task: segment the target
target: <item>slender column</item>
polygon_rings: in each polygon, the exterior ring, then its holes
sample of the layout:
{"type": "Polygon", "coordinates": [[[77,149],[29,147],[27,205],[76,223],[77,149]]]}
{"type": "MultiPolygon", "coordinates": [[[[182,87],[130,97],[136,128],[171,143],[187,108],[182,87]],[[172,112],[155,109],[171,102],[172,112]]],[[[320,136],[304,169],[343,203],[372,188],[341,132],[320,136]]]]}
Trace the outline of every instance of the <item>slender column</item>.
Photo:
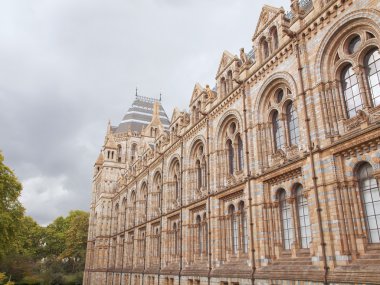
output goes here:
{"type": "Polygon", "coordinates": [[[358,236],[362,237],[364,233],[363,232],[363,227],[361,219],[361,215],[359,209],[359,204],[361,203],[358,198],[358,194],[359,194],[357,190],[356,183],[350,183],[349,188],[349,194],[353,205],[355,216],[355,222],[358,236]]]}
{"type": "Polygon", "coordinates": [[[331,86],[329,86],[329,89],[327,91],[327,95],[329,107],[331,111],[332,119],[334,127],[334,131],[336,132],[338,131],[337,118],[336,110],[334,106],[334,100],[333,95],[331,90],[331,86]]]}
{"type": "Polygon", "coordinates": [[[286,119],[286,115],[281,113],[281,121],[283,133],[285,141],[284,143],[284,147],[285,149],[289,147],[290,145],[290,138],[289,134],[288,125],[286,119]]]}
{"type": "Polygon", "coordinates": [[[347,213],[348,225],[349,235],[351,243],[352,251],[351,253],[356,254],[357,252],[355,237],[355,233],[354,228],[352,211],[351,210],[349,198],[348,193],[348,187],[345,185],[342,190],[343,190],[344,206],[345,212],[347,213]]]}
{"type": "Polygon", "coordinates": [[[340,120],[344,119],[344,111],[343,109],[341,97],[342,97],[339,91],[339,89],[336,82],[335,81],[332,85],[332,91],[334,95],[334,101],[337,106],[338,120],[340,120]]]}
{"type": "Polygon", "coordinates": [[[342,252],[347,255],[349,252],[348,238],[346,230],[346,220],[344,216],[342,195],[342,191],[340,185],[338,185],[334,192],[336,193],[337,207],[338,216],[339,220],[339,227],[342,238],[341,238],[343,249],[342,247],[342,252]]]}
{"type": "Polygon", "coordinates": [[[364,109],[368,109],[370,106],[369,100],[367,96],[368,93],[367,93],[365,81],[364,75],[365,77],[365,71],[363,67],[364,66],[359,65],[353,68],[358,77],[359,89],[360,95],[363,103],[363,107],[364,109]]]}

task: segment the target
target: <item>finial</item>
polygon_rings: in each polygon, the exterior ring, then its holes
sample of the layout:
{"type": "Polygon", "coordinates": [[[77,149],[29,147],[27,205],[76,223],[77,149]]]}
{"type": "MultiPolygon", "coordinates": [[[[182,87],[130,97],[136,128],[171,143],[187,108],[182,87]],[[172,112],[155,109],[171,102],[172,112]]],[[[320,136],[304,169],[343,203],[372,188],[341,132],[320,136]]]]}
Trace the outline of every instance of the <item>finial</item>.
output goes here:
{"type": "Polygon", "coordinates": [[[159,99],[160,103],[162,99],[162,95],[160,91],[160,95],[159,99]]]}
{"type": "Polygon", "coordinates": [[[137,98],[138,94],[138,88],[136,86],[136,93],[135,95],[137,98]]]}

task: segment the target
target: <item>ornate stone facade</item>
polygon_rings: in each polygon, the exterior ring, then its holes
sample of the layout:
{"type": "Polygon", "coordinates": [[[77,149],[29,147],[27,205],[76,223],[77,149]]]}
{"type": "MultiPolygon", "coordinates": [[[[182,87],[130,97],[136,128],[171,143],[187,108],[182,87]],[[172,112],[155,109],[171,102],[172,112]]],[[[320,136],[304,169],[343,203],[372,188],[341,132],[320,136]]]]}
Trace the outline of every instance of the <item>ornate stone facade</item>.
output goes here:
{"type": "Polygon", "coordinates": [[[247,54],[241,49],[239,57],[224,51],[216,77],[216,88],[212,89],[196,84],[190,102],[190,113],[174,111],[171,121],[164,124],[166,116],[159,101],[137,97],[134,111],[143,117],[137,119],[129,114],[119,127],[108,127],[105,143],[94,169],[92,201],[84,284],[151,285],[249,284],[380,283],[380,196],[379,192],[380,166],[380,4],[379,0],[292,0],[290,12],[264,5],[253,39],[253,50],[247,54]],[[137,121],[143,129],[135,130],[137,121]]]}

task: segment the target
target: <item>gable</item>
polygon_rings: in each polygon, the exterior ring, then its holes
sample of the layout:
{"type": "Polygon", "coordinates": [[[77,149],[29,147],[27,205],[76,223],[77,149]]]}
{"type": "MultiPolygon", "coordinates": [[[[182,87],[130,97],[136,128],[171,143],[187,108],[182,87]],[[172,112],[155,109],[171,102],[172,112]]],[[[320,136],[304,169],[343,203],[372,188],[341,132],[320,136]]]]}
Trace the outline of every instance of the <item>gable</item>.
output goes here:
{"type": "Polygon", "coordinates": [[[204,88],[198,83],[196,83],[193,90],[192,96],[190,101],[190,105],[193,104],[193,103],[197,98],[204,90],[204,88]]]}
{"type": "Polygon", "coordinates": [[[224,51],[221,59],[220,62],[217,73],[216,77],[218,77],[220,73],[222,73],[224,70],[235,58],[230,52],[226,51],[224,51]]]}
{"type": "Polygon", "coordinates": [[[264,5],[261,12],[256,28],[253,38],[254,41],[268,25],[268,24],[272,22],[279,12],[281,12],[281,8],[276,8],[268,5],[264,5]]]}

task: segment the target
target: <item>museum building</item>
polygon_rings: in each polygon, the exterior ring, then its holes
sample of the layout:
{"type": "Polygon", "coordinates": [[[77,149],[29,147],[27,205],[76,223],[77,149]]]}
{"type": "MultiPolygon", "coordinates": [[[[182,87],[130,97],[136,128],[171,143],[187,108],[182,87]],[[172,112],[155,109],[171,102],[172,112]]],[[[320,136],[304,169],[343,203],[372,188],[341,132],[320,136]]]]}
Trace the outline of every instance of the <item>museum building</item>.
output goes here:
{"type": "Polygon", "coordinates": [[[90,221],[84,277],[84,285],[211,285],[297,284],[380,284],[380,0],[291,0],[289,11],[269,6],[263,6],[252,40],[252,50],[246,53],[243,48],[235,55],[227,51],[222,54],[214,83],[206,85],[195,84],[188,112],[175,109],[169,120],[160,100],[137,96],[119,125],[108,125],[103,146],[94,166],[90,221]]]}

